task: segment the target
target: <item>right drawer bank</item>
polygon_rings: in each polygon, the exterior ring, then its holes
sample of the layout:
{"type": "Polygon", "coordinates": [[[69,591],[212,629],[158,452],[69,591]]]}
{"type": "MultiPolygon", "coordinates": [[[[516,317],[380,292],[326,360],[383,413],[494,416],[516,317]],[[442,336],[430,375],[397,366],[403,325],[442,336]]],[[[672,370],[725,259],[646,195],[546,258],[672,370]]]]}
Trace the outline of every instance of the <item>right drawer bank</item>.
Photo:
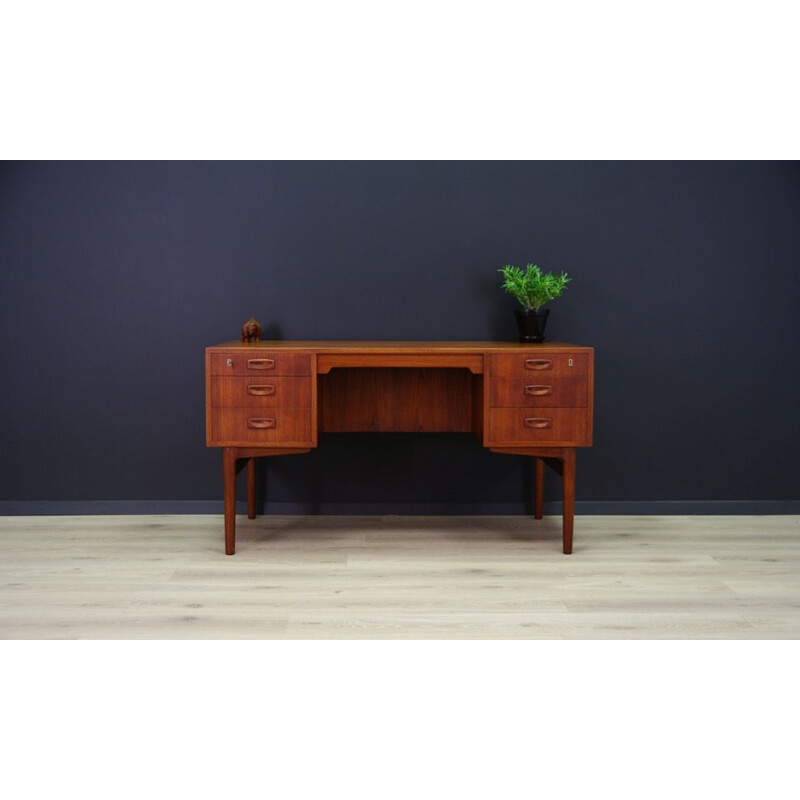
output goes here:
{"type": "Polygon", "coordinates": [[[509,447],[520,446],[590,446],[592,442],[592,401],[593,351],[589,349],[572,351],[554,351],[538,350],[524,353],[492,354],[488,356],[487,385],[485,396],[486,409],[485,442],[487,446],[509,447]]]}

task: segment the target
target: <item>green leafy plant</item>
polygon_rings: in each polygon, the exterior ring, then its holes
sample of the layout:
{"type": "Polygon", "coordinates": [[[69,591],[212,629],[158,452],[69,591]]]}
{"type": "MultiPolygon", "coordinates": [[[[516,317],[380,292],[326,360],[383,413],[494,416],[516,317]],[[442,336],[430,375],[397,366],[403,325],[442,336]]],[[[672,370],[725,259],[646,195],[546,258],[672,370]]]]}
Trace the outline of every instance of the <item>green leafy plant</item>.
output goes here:
{"type": "Polygon", "coordinates": [[[543,272],[537,265],[527,264],[525,272],[519,267],[511,265],[505,266],[498,270],[504,277],[502,288],[516,298],[524,308],[537,310],[544,304],[561,295],[570,279],[567,274],[563,272],[559,274],[543,272]]]}

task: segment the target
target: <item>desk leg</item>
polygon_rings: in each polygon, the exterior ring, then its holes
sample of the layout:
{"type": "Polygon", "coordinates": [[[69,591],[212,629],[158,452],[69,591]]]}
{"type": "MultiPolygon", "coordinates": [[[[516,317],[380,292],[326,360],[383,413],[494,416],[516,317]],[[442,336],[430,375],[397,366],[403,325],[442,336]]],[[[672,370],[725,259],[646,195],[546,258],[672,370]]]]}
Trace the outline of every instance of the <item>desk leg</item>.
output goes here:
{"type": "Polygon", "coordinates": [[[225,555],[233,555],[235,551],[236,499],[236,481],[238,473],[246,467],[247,505],[248,518],[256,518],[256,497],[257,471],[256,462],[259,457],[307,453],[312,448],[261,448],[228,446],[223,448],[224,516],[225,542],[225,555]]]}
{"type": "Polygon", "coordinates": [[[572,554],[573,544],[574,509],[575,494],[576,448],[564,448],[562,459],[562,486],[563,512],[563,554],[572,554]]]}
{"type": "Polygon", "coordinates": [[[235,551],[235,526],[236,504],[236,447],[224,447],[223,452],[224,507],[225,551],[226,555],[233,555],[235,551]]]}
{"type": "Polygon", "coordinates": [[[535,519],[543,519],[544,485],[545,461],[540,457],[534,455],[534,515],[535,519]]]}
{"type": "Polygon", "coordinates": [[[247,460],[246,472],[247,492],[247,510],[249,519],[256,519],[256,478],[257,474],[256,469],[257,459],[252,457],[247,460]]]}

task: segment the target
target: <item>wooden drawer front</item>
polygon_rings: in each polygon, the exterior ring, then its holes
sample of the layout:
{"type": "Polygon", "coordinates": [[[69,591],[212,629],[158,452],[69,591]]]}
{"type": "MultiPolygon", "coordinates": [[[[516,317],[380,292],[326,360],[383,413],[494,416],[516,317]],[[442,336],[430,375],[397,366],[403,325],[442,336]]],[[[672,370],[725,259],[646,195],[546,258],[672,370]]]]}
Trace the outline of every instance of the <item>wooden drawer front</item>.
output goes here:
{"type": "Polygon", "coordinates": [[[282,408],[311,408],[311,379],[306,377],[273,377],[267,376],[262,379],[253,375],[252,377],[217,377],[211,381],[211,404],[215,407],[282,408]]]}
{"type": "Polygon", "coordinates": [[[309,353],[293,353],[252,350],[238,350],[226,352],[216,352],[211,354],[210,361],[211,376],[245,376],[260,375],[307,376],[311,375],[311,359],[309,353]]]}
{"type": "MultiPolygon", "coordinates": [[[[489,370],[491,376],[521,377],[538,376],[546,377],[555,376],[588,375],[589,367],[589,353],[532,353],[519,354],[495,354],[490,356],[489,370]]],[[[538,379],[531,382],[538,383],[538,379]]],[[[543,379],[542,383],[548,382],[543,379]]]]}
{"type": "Polygon", "coordinates": [[[290,409],[218,408],[211,411],[211,440],[217,444],[231,443],[286,445],[293,444],[310,444],[312,438],[311,413],[310,409],[290,409]]]}
{"type": "Polygon", "coordinates": [[[588,413],[586,409],[572,408],[551,408],[531,409],[509,408],[490,408],[489,413],[489,425],[488,438],[491,443],[510,445],[524,443],[562,443],[566,445],[583,446],[590,444],[588,425],[588,413]]]}
{"type": "Polygon", "coordinates": [[[539,376],[533,374],[525,378],[511,378],[493,377],[489,379],[489,406],[494,407],[584,407],[588,405],[588,378],[584,375],[558,377],[549,372],[539,376]]]}

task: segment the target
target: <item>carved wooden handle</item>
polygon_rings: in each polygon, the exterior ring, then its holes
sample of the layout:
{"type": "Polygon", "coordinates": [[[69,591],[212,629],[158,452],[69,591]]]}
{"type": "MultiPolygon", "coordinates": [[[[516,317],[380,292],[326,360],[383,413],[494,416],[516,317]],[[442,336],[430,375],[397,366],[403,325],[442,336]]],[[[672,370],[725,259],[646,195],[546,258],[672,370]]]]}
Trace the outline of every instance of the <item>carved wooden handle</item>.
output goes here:
{"type": "Polygon", "coordinates": [[[247,364],[248,369],[261,369],[263,370],[275,368],[275,359],[263,358],[261,359],[248,359],[247,364]]]}
{"type": "Polygon", "coordinates": [[[270,429],[276,426],[276,418],[248,418],[247,422],[248,428],[261,429],[270,429]]]}
{"type": "Polygon", "coordinates": [[[247,385],[247,392],[249,395],[260,396],[271,396],[276,394],[276,385],[247,385]]]}
{"type": "Polygon", "coordinates": [[[541,370],[548,369],[552,368],[552,360],[544,359],[526,359],[525,364],[525,369],[537,370],[541,370]]]}
{"type": "Polygon", "coordinates": [[[548,418],[525,418],[524,423],[525,427],[539,429],[552,428],[552,419],[548,418]]]}
{"type": "Polygon", "coordinates": [[[552,394],[552,386],[546,385],[536,386],[538,385],[529,385],[524,387],[524,394],[528,396],[540,396],[552,394]]]}

